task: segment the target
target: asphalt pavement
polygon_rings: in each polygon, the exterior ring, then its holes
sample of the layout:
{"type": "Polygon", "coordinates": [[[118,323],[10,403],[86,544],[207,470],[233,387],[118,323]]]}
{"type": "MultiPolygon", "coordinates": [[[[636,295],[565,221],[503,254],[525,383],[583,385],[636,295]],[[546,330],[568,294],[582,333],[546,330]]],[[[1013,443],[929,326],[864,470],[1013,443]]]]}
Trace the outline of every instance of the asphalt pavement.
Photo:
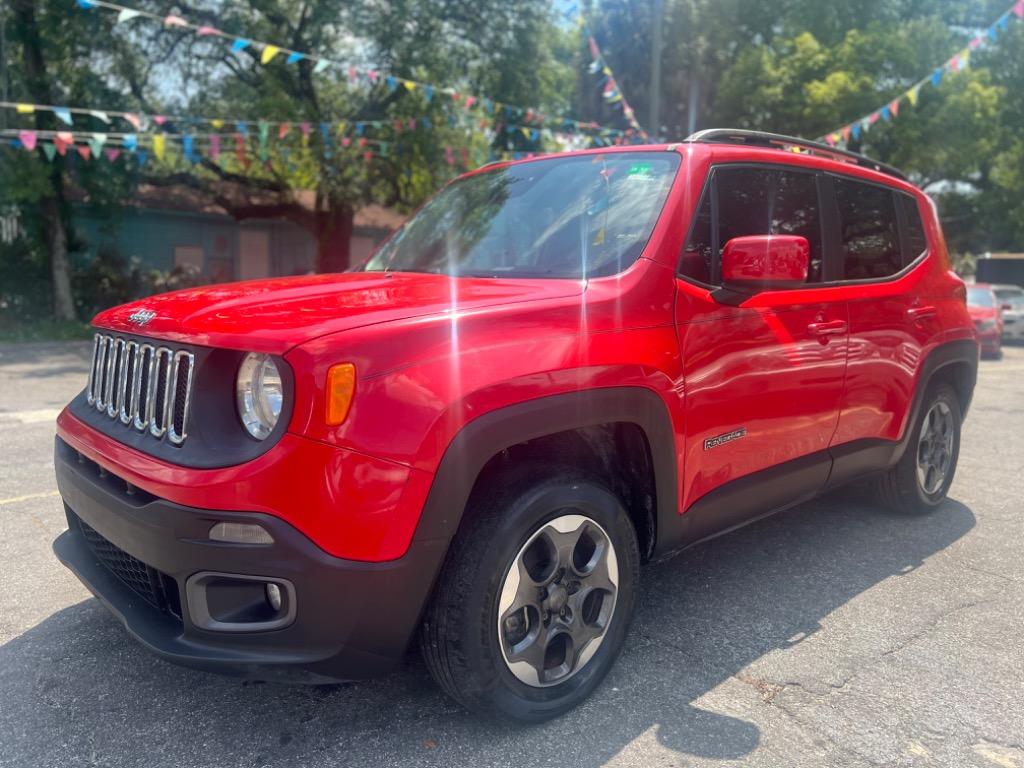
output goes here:
{"type": "Polygon", "coordinates": [[[52,474],[53,421],[60,407],[85,385],[89,347],[79,344],[0,346],[0,766],[174,766],[448,766],[823,766],[1024,766],[1024,348],[1009,348],[1003,361],[983,362],[974,403],[965,426],[958,474],[947,503],[930,516],[908,519],[886,513],[855,487],[806,504],[644,569],[638,615],[623,655],[588,703],[555,722],[527,728],[478,719],[443,697],[415,655],[401,670],[381,680],[319,688],[247,683],[165,664],[146,653],[53,556],[49,544],[66,526],[52,474]]]}

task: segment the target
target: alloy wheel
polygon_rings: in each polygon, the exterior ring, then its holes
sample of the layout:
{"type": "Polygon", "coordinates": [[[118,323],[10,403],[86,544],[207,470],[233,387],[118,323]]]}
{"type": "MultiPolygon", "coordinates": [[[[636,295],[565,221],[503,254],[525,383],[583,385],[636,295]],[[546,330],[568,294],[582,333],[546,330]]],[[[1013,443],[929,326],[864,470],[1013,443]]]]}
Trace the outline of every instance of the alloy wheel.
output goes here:
{"type": "Polygon", "coordinates": [[[926,495],[932,495],[941,488],[951,466],[955,439],[955,428],[952,410],[947,403],[940,400],[932,405],[925,417],[921,430],[917,454],[917,475],[919,486],[926,495]]]}
{"type": "Polygon", "coordinates": [[[577,514],[566,514],[546,522],[527,540],[513,560],[505,577],[499,597],[497,615],[499,641],[506,666],[521,682],[534,687],[544,687],[564,682],[582,669],[598,650],[614,615],[619,577],[618,561],[611,540],[603,528],[591,518],[577,514]]]}

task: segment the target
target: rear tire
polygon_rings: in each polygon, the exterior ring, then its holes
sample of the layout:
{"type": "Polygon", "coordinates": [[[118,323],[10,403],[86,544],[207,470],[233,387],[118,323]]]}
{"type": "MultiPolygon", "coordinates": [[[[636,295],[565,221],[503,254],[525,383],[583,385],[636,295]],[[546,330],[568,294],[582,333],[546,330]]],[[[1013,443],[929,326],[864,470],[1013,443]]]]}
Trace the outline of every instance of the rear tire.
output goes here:
{"type": "Polygon", "coordinates": [[[443,690],[469,710],[526,723],[542,722],[566,712],[589,696],[612,666],[624,643],[636,600],[640,557],[635,531],[618,498],[604,487],[572,470],[530,465],[496,475],[473,494],[425,614],[421,634],[421,650],[429,670],[443,690]]]}
{"type": "Polygon", "coordinates": [[[948,384],[938,383],[928,388],[905,451],[898,463],[878,478],[876,487],[880,499],[885,506],[898,513],[914,515],[930,512],[945,499],[954,478],[959,453],[962,418],[960,403],[955,392],[948,384]]]}

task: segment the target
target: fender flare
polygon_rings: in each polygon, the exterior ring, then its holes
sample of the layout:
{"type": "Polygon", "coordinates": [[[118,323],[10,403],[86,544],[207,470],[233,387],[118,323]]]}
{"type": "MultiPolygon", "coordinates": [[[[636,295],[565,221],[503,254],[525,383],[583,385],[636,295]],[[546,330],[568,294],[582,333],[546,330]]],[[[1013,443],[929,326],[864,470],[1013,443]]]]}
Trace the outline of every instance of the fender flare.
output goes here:
{"type": "Polygon", "coordinates": [[[547,396],[513,404],[485,414],[465,425],[449,444],[438,467],[414,535],[414,541],[450,539],[456,534],[472,488],[487,462],[501,451],[519,443],[573,429],[617,422],[637,424],[646,436],[655,477],[656,513],[656,541],[661,542],[661,532],[678,523],[676,448],[673,426],[667,406],[653,390],[635,386],[592,389],[547,396]]]}
{"type": "Polygon", "coordinates": [[[926,391],[941,370],[955,364],[965,364],[968,369],[968,377],[964,384],[966,391],[957,393],[964,397],[962,413],[962,417],[966,417],[973,395],[976,383],[979,360],[979,345],[974,339],[963,339],[942,343],[935,347],[926,357],[922,363],[910,410],[901,437],[891,460],[893,464],[899,461],[909,443],[913,427],[917,420],[926,391]]]}

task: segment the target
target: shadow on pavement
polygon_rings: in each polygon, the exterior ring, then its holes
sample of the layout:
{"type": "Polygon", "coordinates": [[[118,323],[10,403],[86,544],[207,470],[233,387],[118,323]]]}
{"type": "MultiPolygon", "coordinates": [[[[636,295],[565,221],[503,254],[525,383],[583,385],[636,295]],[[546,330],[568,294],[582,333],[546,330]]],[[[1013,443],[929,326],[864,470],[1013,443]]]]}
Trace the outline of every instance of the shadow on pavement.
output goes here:
{"type": "Polygon", "coordinates": [[[598,693],[580,709],[546,726],[518,728],[478,719],[439,695],[419,660],[411,659],[404,669],[377,681],[313,688],[248,683],[173,667],[157,660],[138,647],[95,600],[77,604],[55,614],[0,648],[0,765],[73,765],[88,762],[116,765],[510,765],[601,766],[640,737],[653,738],[682,756],[739,760],[759,746],[761,733],[752,722],[699,708],[693,702],[770,651],[789,648],[815,633],[829,613],[887,578],[908,572],[967,533],[976,521],[969,508],[952,500],[927,517],[903,518],[885,514],[848,489],[687,551],[673,560],[646,568],[642,576],[643,595],[627,649],[598,693]]]}

